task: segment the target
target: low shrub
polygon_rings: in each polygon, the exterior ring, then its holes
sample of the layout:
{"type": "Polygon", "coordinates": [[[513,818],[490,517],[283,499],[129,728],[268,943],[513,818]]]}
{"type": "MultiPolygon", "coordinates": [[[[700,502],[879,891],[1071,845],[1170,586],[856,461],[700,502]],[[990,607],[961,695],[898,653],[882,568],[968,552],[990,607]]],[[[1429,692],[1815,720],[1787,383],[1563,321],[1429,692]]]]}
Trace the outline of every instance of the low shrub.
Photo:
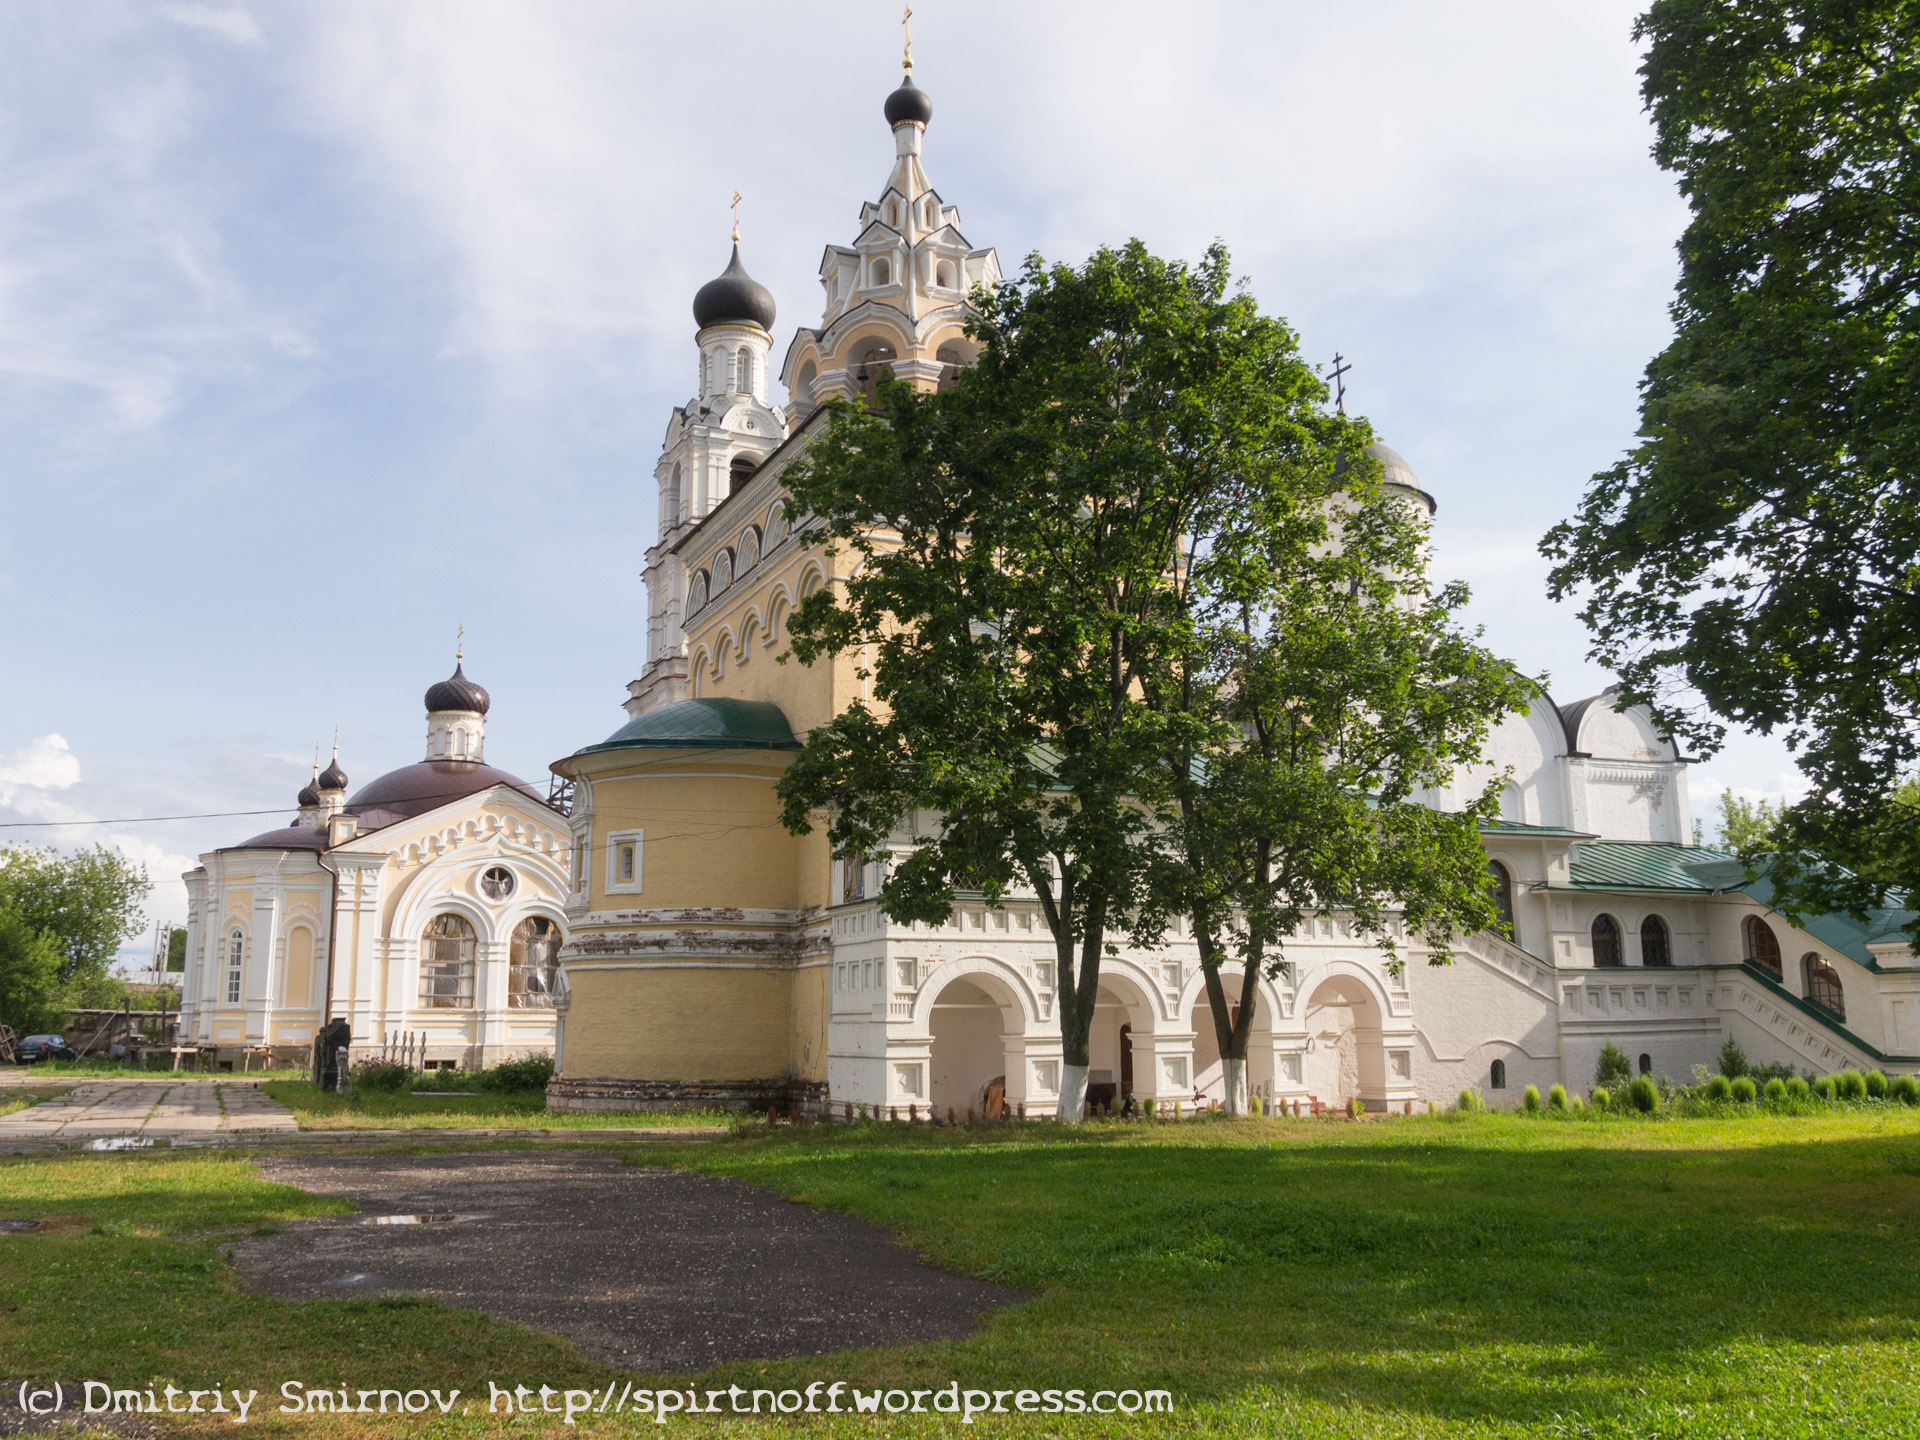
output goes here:
{"type": "Polygon", "coordinates": [[[1888,1092],[1890,1098],[1909,1105],[1920,1105],[1920,1079],[1910,1074],[1894,1077],[1889,1083],[1888,1092]]]}
{"type": "Polygon", "coordinates": [[[1812,1082],[1811,1088],[1813,1095],[1823,1101],[1831,1102],[1836,1099],[1837,1091],[1836,1077],[1829,1075],[1823,1075],[1812,1082]]]}
{"type": "Polygon", "coordinates": [[[1541,1108],[1541,1097],[1537,1086],[1530,1084],[1524,1088],[1522,1103],[1523,1109],[1529,1112],[1538,1112],[1541,1108]]]}
{"type": "Polygon", "coordinates": [[[1753,1103],[1757,1097],[1758,1090],[1754,1082],[1749,1076],[1741,1075],[1733,1080],[1730,1085],[1732,1100],[1744,1104],[1753,1103]]]}
{"type": "Polygon", "coordinates": [[[1857,1070],[1847,1069],[1840,1072],[1834,1077],[1837,1094],[1841,1099],[1854,1101],[1866,1099],[1867,1089],[1864,1077],[1857,1070]]]}
{"type": "Polygon", "coordinates": [[[1776,1106],[1784,1103],[1788,1095],[1788,1083],[1776,1075],[1765,1082],[1763,1093],[1767,1104],[1776,1106]]]}
{"type": "Polygon", "coordinates": [[[1358,1096],[1350,1097],[1346,1105],[1346,1113],[1350,1119],[1358,1120],[1364,1113],[1364,1103],[1358,1096]]]}
{"type": "Polygon", "coordinates": [[[1456,1104],[1456,1110],[1460,1113],[1468,1114],[1475,1113],[1481,1109],[1481,1101],[1475,1092],[1469,1088],[1464,1088],[1460,1091],[1456,1104]]]}
{"type": "Polygon", "coordinates": [[[1586,1107],[1585,1102],[1581,1096],[1576,1094],[1569,1097],[1568,1103],[1570,1111],[1575,1112],[1580,1112],[1584,1111],[1586,1107]]]}
{"type": "MultiPolygon", "coordinates": [[[[1142,1101],[1142,1108],[1145,1118],[1150,1119],[1154,1118],[1156,1101],[1153,1097],[1145,1097],[1142,1101]]],[[[862,1108],[864,1113],[864,1105],[862,1108]]]]}
{"type": "Polygon", "coordinates": [[[1732,1097],[1732,1083],[1725,1074],[1715,1074],[1708,1079],[1704,1086],[1704,1097],[1710,1101],[1726,1101],[1732,1097]]]}
{"type": "Polygon", "coordinates": [[[476,1072],[472,1075],[473,1088],[485,1091],[503,1092],[544,1090],[554,1073],[554,1063],[550,1054],[534,1054],[505,1062],[490,1069],[476,1072]]]}
{"type": "Polygon", "coordinates": [[[1659,1088],[1649,1076],[1641,1076],[1634,1079],[1629,1088],[1629,1094],[1633,1107],[1643,1114],[1651,1114],[1657,1112],[1661,1104],[1661,1098],[1659,1088]]]}
{"type": "Polygon", "coordinates": [[[1805,1102],[1811,1098],[1812,1090],[1808,1081],[1804,1076],[1794,1075],[1785,1080],[1786,1093],[1790,1101],[1805,1102]]]}
{"type": "Polygon", "coordinates": [[[1888,1082],[1886,1075],[1880,1069],[1871,1069],[1862,1077],[1865,1091],[1868,1098],[1883,1099],[1887,1096],[1888,1082]]]}
{"type": "Polygon", "coordinates": [[[378,1057],[367,1057],[349,1066],[351,1088],[355,1094],[391,1094],[400,1092],[408,1087],[413,1073],[406,1066],[378,1057]]]}
{"type": "Polygon", "coordinates": [[[1611,1101],[1611,1094],[1604,1086],[1595,1086],[1591,1093],[1590,1100],[1594,1109],[1603,1111],[1609,1108],[1611,1101]]]}
{"type": "Polygon", "coordinates": [[[1763,1090],[1767,1081],[1774,1078],[1780,1079],[1784,1082],[1793,1079],[1798,1073],[1790,1062],[1777,1061],[1761,1066],[1751,1067],[1747,1072],[1763,1090]]]}
{"type": "Polygon", "coordinates": [[[1547,1098],[1548,1108],[1552,1110],[1565,1111],[1568,1107],[1568,1095],[1563,1085],[1555,1084],[1550,1087],[1547,1098]]]}
{"type": "Polygon", "coordinates": [[[1595,1080],[1596,1094],[1600,1088],[1627,1086],[1632,1073],[1631,1063],[1625,1052],[1615,1045],[1610,1036],[1603,1039],[1603,1046],[1597,1061],[1595,1080]]]}

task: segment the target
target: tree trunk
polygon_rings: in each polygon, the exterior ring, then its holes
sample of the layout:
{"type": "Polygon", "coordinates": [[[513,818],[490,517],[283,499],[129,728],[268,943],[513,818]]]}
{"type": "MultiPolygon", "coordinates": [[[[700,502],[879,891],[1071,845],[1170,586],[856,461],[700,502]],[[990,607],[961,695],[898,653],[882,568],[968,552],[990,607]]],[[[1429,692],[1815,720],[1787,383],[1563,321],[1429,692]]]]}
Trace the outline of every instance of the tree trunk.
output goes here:
{"type": "Polygon", "coordinates": [[[1244,1095],[1246,1062],[1242,1057],[1223,1057],[1224,1091],[1223,1109],[1228,1116],[1238,1118],[1246,1111],[1241,1099],[1244,1095]]]}
{"type": "Polygon", "coordinates": [[[1090,1068],[1086,1064],[1063,1063],[1060,1084],[1059,1099],[1055,1117],[1062,1122],[1075,1123],[1084,1118],[1084,1108],[1090,1068]]]}

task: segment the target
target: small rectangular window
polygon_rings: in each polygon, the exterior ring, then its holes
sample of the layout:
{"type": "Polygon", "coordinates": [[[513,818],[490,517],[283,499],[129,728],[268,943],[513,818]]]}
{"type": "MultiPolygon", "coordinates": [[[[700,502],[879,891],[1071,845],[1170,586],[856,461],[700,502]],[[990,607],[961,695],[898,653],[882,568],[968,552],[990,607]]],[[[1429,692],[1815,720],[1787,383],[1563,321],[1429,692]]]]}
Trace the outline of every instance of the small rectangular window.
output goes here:
{"type": "Polygon", "coordinates": [[[607,836],[606,888],[609,893],[637,894],[642,890],[644,866],[644,832],[633,830],[613,833],[607,836]]]}

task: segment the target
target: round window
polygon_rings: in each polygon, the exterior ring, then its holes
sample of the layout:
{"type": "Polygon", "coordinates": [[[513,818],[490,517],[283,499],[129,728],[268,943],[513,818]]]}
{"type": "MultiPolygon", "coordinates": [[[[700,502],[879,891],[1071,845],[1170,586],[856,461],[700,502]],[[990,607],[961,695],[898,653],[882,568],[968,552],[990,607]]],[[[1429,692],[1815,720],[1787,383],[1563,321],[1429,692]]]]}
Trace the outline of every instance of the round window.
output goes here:
{"type": "Polygon", "coordinates": [[[510,870],[501,866],[495,866],[486,870],[481,877],[481,888],[487,897],[494,900],[502,900],[511,894],[515,887],[515,878],[510,870]]]}

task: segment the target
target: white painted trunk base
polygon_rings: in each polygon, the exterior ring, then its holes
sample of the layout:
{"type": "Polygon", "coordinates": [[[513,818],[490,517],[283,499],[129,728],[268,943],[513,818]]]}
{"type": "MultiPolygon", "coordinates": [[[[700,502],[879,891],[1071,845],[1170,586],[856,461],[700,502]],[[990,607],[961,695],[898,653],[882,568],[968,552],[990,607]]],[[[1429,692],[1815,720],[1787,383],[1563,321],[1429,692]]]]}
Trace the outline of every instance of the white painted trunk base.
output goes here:
{"type": "Polygon", "coordinates": [[[1244,1059],[1225,1058],[1223,1062],[1224,1097],[1223,1110],[1230,1116],[1243,1116],[1246,1112],[1244,1088],[1246,1063],[1244,1059]]]}
{"type": "Polygon", "coordinates": [[[1090,1069],[1086,1066],[1063,1064],[1061,1085],[1056,1116],[1060,1121],[1072,1123],[1080,1121],[1084,1116],[1085,1099],[1090,1069]]]}

